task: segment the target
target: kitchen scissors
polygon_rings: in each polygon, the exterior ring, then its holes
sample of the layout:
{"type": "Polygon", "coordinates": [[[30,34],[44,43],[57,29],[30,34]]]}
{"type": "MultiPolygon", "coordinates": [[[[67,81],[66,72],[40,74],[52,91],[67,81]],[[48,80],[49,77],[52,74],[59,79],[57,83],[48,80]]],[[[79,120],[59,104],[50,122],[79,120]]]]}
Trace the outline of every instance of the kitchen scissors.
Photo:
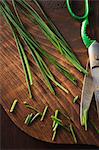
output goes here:
{"type": "Polygon", "coordinates": [[[84,0],[85,4],[85,11],[83,16],[79,16],[75,15],[71,8],[70,4],[70,0],[66,0],[67,7],[69,12],[73,18],[77,20],[82,22],[81,30],[81,34],[82,40],[88,50],[89,58],[89,60],[87,64],[88,75],[85,75],[84,78],[83,86],[82,91],[81,97],[80,110],[80,119],[81,125],[85,126],[85,130],[87,130],[87,125],[88,111],[92,100],[93,94],[94,92],[97,109],[98,116],[99,118],[99,43],[95,40],[90,39],[90,38],[87,34],[87,27],[89,23],[89,17],[88,19],[89,13],[89,4],[88,0],[84,0]],[[90,67],[89,65],[90,63],[90,67]]]}

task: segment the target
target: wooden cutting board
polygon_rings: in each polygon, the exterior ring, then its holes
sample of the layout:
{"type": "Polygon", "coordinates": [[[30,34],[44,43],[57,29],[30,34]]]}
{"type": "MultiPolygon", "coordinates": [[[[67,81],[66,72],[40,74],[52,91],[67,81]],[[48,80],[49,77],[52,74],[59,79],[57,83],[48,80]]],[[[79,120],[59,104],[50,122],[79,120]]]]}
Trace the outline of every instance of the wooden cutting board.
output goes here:
{"type": "MultiPolygon", "coordinates": [[[[79,111],[79,106],[80,98],[77,104],[72,103],[73,98],[77,95],[81,96],[81,92],[83,80],[83,75],[80,73],[63,58],[60,54],[46,38],[39,29],[37,25],[33,25],[30,21],[23,16],[21,16],[23,21],[26,25],[28,30],[40,42],[42,47],[54,56],[64,67],[68,68],[71,73],[77,78],[78,82],[78,86],[74,86],[68,79],[61,74],[46,60],[46,61],[59,82],[61,82],[64,87],[68,88],[69,94],[65,93],[55,86],[55,89],[57,94],[56,96],[50,93],[50,92],[46,86],[43,78],[38,68],[30,54],[27,52],[33,76],[33,85],[32,89],[33,93],[33,99],[29,99],[29,97],[24,74],[22,66],[13,36],[9,27],[1,15],[1,28],[0,32],[1,36],[0,52],[1,68],[0,72],[1,84],[1,98],[0,102],[3,107],[11,119],[18,127],[29,135],[36,138],[44,141],[51,142],[52,132],[52,121],[50,116],[53,115],[55,110],[58,109],[64,114],[68,113],[72,119],[75,126],[76,135],[77,135],[78,144],[88,144],[99,145],[99,137],[96,132],[91,123],[94,122],[98,128],[98,122],[95,105],[94,98],[91,106],[89,116],[90,123],[88,125],[88,132],[84,131],[84,128],[80,126],[79,111]],[[24,120],[28,113],[32,112],[25,108],[23,102],[26,101],[36,108],[40,111],[43,111],[45,105],[48,105],[49,107],[47,115],[43,122],[41,122],[38,120],[36,121],[29,127],[24,124],[24,120]],[[19,103],[17,108],[16,113],[10,113],[9,110],[14,99],[18,99],[19,103]]],[[[80,33],[80,23],[76,22],[69,14],[66,8],[60,8],[56,9],[52,8],[48,9],[44,7],[47,13],[53,21],[70,45],[73,51],[76,55],[84,67],[86,66],[87,58],[87,51],[83,44],[81,40],[80,33]]],[[[74,143],[71,135],[63,129],[59,129],[54,143],[61,143],[72,144],[74,143]]],[[[62,117],[65,123],[67,118],[62,117]]],[[[96,19],[97,21],[98,15],[96,19]]]]}

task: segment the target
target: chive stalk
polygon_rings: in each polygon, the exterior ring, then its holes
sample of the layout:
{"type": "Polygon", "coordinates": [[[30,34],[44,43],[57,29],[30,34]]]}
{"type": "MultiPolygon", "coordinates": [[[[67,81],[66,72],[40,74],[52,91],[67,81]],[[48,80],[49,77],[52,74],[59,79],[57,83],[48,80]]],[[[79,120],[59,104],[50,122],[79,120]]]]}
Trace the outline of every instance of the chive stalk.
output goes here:
{"type": "Polygon", "coordinates": [[[75,143],[76,144],[77,143],[77,139],[73,128],[72,124],[70,124],[70,130],[75,143]]]}
{"type": "Polygon", "coordinates": [[[25,107],[32,110],[36,112],[40,112],[35,108],[30,105],[30,104],[25,101],[24,103],[25,107]]]}
{"type": "MultiPolygon", "coordinates": [[[[55,117],[57,118],[59,111],[57,109],[55,112],[55,117]]],[[[55,125],[55,121],[54,119],[52,127],[56,126],[55,125]]]]}
{"type": "Polygon", "coordinates": [[[57,128],[58,128],[59,124],[58,122],[56,123],[55,124],[55,125],[53,129],[54,132],[57,128]]]}
{"type": "Polygon", "coordinates": [[[85,131],[87,131],[87,128],[88,124],[87,126],[88,114],[88,109],[85,109],[83,113],[82,121],[82,125],[85,127],[85,131]]]}
{"type": "Polygon", "coordinates": [[[42,73],[46,80],[47,84],[47,85],[52,93],[54,93],[54,91],[50,82],[50,80],[56,84],[58,86],[65,92],[68,93],[68,90],[66,89],[55,80],[52,74],[46,65],[42,58],[36,50],[35,48],[39,48],[37,44],[37,42],[33,41],[30,36],[30,33],[29,35],[26,31],[25,32],[23,27],[21,28],[18,21],[16,24],[16,21],[14,21],[18,19],[13,20],[15,19],[13,18],[11,18],[11,17],[7,11],[8,10],[6,10],[2,7],[3,10],[6,15],[16,28],[19,33],[19,35],[20,33],[22,37],[25,41],[27,45],[28,43],[29,50],[31,50],[32,55],[34,59],[38,65],[42,73]]]}
{"type": "Polygon", "coordinates": [[[63,40],[58,37],[57,34],[53,33],[53,32],[46,24],[36,11],[25,1],[22,0],[18,2],[30,13],[30,15],[34,17],[38,24],[40,28],[48,39],[52,42],[52,43],[61,53],[62,54],[70,61],[72,65],[74,65],[77,69],[85,74],[87,74],[87,72],[81,65],[78,61],[74,54],[72,53],[68,47],[65,46],[67,45],[65,45],[63,40]]]}
{"type": "Polygon", "coordinates": [[[24,122],[25,124],[29,124],[29,121],[30,115],[28,114],[24,122]]]}
{"type": "Polygon", "coordinates": [[[26,55],[23,47],[17,34],[16,35],[16,30],[15,30],[10,22],[10,21],[7,17],[5,13],[2,11],[3,15],[4,16],[12,31],[14,38],[16,42],[17,48],[21,59],[24,71],[26,79],[27,84],[30,97],[31,99],[32,97],[31,87],[32,83],[32,75],[30,69],[29,63],[26,55]]]}
{"type": "Polygon", "coordinates": [[[52,140],[53,142],[55,140],[56,134],[56,129],[53,133],[52,140]]]}
{"type": "MultiPolygon", "coordinates": [[[[15,4],[14,7],[15,11],[17,14],[16,13],[17,19],[10,10],[6,3],[4,1],[5,6],[6,4],[7,10],[3,9],[5,8],[2,8],[5,13],[11,22],[17,30],[19,32],[20,36],[22,36],[23,39],[27,45],[30,51],[31,52],[34,59],[38,65],[41,71],[41,72],[45,79],[47,85],[51,92],[55,94],[54,90],[50,82],[51,81],[53,82],[64,91],[67,93],[68,93],[68,90],[65,88],[55,80],[52,74],[48,68],[47,67],[45,63],[40,55],[36,50],[35,48],[36,48],[41,52],[45,51],[43,50],[42,50],[40,46],[38,44],[30,35],[25,29],[20,19],[19,18],[18,14],[15,8],[15,4]],[[9,15],[9,11],[11,15],[10,17],[9,15]],[[8,12],[6,11],[9,10],[8,12]]],[[[73,79],[71,74],[70,76],[70,74],[67,70],[63,70],[65,69],[60,65],[59,65],[56,60],[56,63],[54,58],[53,60],[50,56],[51,59],[50,59],[52,63],[54,63],[58,69],[62,72],[64,72],[64,73],[67,77],[69,79],[75,84],[74,77],[73,79]]],[[[46,54],[47,58],[49,58],[48,54],[47,56],[46,54]]],[[[28,88],[30,89],[30,87],[28,88]]],[[[28,90],[30,91],[32,90],[28,90]]],[[[43,54],[44,56],[44,53],[43,54]]]]}
{"type": "Polygon", "coordinates": [[[34,120],[38,118],[40,115],[40,113],[36,113],[31,119],[29,123],[30,124],[32,124],[34,120]]]}
{"type": "Polygon", "coordinates": [[[76,103],[79,98],[78,94],[75,98],[74,96],[73,103],[76,103]]]}
{"type": "Polygon", "coordinates": [[[10,109],[10,113],[14,112],[15,110],[16,104],[17,106],[18,101],[19,100],[15,99],[12,104],[10,109]]]}
{"type": "Polygon", "coordinates": [[[43,121],[46,114],[48,110],[48,106],[45,106],[44,110],[41,117],[40,121],[43,121]]]}
{"type": "Polygon", "coordinates": [[[28,114],[24,122],[25,124],[30,125],[31,119],[33,118],[33,114],[31,113],[32,114],[28,114]]]}

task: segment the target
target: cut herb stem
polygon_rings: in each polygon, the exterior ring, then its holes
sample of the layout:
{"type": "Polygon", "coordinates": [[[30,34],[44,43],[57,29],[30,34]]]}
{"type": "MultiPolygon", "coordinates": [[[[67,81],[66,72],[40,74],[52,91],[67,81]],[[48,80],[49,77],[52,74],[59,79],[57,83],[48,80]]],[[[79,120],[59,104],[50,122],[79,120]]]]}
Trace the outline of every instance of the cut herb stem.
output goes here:
{"type": "Polygon", "coordinates": [[[36,120],[40,115],[40,113],[36,113],[31,119],[29,124],[32,124],[34,120],[36,120]]]}
{"type": "Polygon", "coordinates": [[[57,130],[56,132],[56,130],[53,132],[52,141],[56,140],[55,139],[57,130]]]}
{"type": "Polygon", "coordinates": [[[75,98],[74,96],[73,103],[76,103],[79,98],[78,94],[75,98]]]}
{"type": "Polygon", "coordinates": [[[32,110],[36,112],[40,112],[38,110],[25,101],[24,103],[25,107],[32,110]]]}
{"type": "Polygon", "coordinates": [[[28,114],[26,118],[24,123],[28,125],[30,125],[30,122],[33,116],[32,112],[31,114],[28,114]]]}
{"type": "Polygon", "coordinates": [[[70,130],[75,143],[76,144],[77,143],[77,139],[72,125],[70,123],[70,130]]]}
{"type": "MultiPolygon", "coordinates": [[[[57,118],[59,111],[57,109],[55,112],[55,117],[57,118]]],[[[54,119],[52,127],[56,126],[55,125],[55,121],[54,119]]]]}
{"type": "MultiPolygon", "coordinates": [[[[35,10],[35,9],[32,8],[26,1],[22,0],[18,2],[28,11],[32,18],[32,16],[33,16],[38,24],[41,30],[42,30],[45,35],[51,42],[61,53],[63,55],[70,61],[72,65],[74,65],[77,69],[85,74],[87,74],[87,71],[82,67],[80,63],[75,56],[71,51],[69,47],[69,45],[68,47],[65,41],[62,37],[57,30],[54,25],[52,25],[51,20],[50,22],[48,21],[51,26],[51,28],[47,26],[47,25],[35,10]],[[51,30],[52,27],[53,26],[53,30],[51,30]]],[[[41,12],[43,11],[40,8],[41,12]]],[[[46,15],[43,12],[44,16],[46,15]]],[[[36,1],[37,7],[38,5],[36,1]]]]}
{"type": "Polygon", "coordinates": [[[48,106],[45,106],[45,107],[40,120],[43,121],[46,114],[48,110],[48,106]]]}
{"type": "Polygon", "coordinates": [[[15,108],[18,102],[18,101],[19,100],[15,99],[12,104],[10,110],[11,114],[14,110],[15,112],[15,108]]]}

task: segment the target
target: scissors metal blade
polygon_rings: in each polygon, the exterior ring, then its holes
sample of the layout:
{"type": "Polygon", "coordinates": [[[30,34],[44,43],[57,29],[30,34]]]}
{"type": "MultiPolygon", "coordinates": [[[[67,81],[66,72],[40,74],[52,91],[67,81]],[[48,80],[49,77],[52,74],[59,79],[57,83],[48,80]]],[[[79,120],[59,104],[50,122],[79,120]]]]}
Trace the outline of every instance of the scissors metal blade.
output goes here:
{"type": "Polygon", "coordinates": [[[95,91],[94,89],[95,96],[95,99],[97,108],[98,118],[99,116],[99,67],[95,67],[97,68],[93,68],[92,70],[92,74],[94,86],[95,91]]]}
{"type": "Polygon", "coordinates": [[[80,117],[81,125],[83,125],[82,119],[83,121],[84,110],[87,109],[88,110],[90,106],[91,103],[94,90],[93,78],[89,75],[87,77],[85,74],[83,85],[81,97],[80,110],[80,117]]]}

